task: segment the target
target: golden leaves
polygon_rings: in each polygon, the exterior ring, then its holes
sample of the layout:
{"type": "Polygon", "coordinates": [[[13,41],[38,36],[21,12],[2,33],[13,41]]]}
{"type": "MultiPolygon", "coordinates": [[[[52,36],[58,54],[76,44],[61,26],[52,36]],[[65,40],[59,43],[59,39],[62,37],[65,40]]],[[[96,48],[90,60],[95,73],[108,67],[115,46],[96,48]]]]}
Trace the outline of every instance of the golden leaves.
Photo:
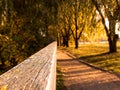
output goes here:
{"type": "Polygon", "coordinates": [[[7,90],[7,86],[9,85],[6,85],[2,86],[1,90],[7,90]]]}

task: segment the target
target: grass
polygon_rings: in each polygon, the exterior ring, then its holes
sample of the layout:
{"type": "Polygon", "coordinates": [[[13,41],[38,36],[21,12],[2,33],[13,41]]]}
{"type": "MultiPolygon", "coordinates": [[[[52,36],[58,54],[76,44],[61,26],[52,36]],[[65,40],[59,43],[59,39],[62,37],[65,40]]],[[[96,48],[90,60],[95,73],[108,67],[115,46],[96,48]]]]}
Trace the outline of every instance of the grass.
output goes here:
{"type": "Polygon", "coordinates": [[[108,70],[112,72],[120,74],[120,42],[118,42],[117,48],[118,52],[116,53],[109,54],[107,53],[109,50],[108,44],[102,44],[104,43],[100,44],[95,43],[97,44],[83,44],[79,45],[79,48],[78,49],[74,49],[74,46],[70,46],[69,48],[62,47],[58,47],[59,49],[67,51],[79,58],[98,67],[102,68],[106,70],[108,70]]]}
{"type": "Polygon", "coordinates": [[[57,82],[56,86],[56,90],[66,90],[66,87],[64,85],[63,75],[60,69],[61,68],[57,66],[57,77],[56,84],[57,82]]]}

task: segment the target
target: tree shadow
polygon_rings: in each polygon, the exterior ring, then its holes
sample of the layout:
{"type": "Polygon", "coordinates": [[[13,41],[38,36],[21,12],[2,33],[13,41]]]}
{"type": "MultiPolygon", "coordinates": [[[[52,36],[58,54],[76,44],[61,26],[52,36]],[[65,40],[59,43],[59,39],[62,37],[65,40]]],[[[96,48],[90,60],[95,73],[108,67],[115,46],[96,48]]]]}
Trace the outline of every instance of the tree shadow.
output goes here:
{"type": "MultiPolygon", "coordinates": [[[[62,72],[64,76],[65,79],[66,77],[66,80],[70,80],[67,82],[72,82],[68,84],[70,85],[67,85],[67,89],[70,90],[120,90],[120,81],[117,79],[116,78],[117,75],[113,74],[116,76],[114,78],[112,73],[111,76],[108,72],[102,71],[88,65],[86,67],[86,64],[73,62],[77,59],[58,59],[58,62],[62,64],[60,65],[64,67],[65,68],[62,68],[66,70],[62,72]]],[[[97,56],[107,55],[109,53],[103,53],[98,55],[97,56]]],[[[92,57],[95,56],[97,55],[92,55],[92,57]]]]}
{"type": "Polygon", "coordinates": [[[85,82],[81,83],[73,84],[68,87],[69,89],[70,90],[120,90],[119,84],[120,86],[120,81],[104,82],[102,83],[96,81],[94,82],[85,82]]]}
{"type": "MultiPolygon", "coordinates": [[[[114,55],[118,53],[112,53],[106,52],[104,53],[103,53],[95,55],[91,55],[79,57],[79,59],[90,62],[94,62],[92,63],[105,60],[106,58],[111,59],[113,59],[117,57],[114,55]]],[[[116,56],[119,57],[120,57],[120,56],[116,56]]]]}
{"type": "Polygon", "coordinates": [[[102,56],[110,54],[109,52],[104,52],[106,53],[103,53],[95,55],[91,55],[80,57],[78,57],[82,59],[89,58],[98,56],[102,56]]]}

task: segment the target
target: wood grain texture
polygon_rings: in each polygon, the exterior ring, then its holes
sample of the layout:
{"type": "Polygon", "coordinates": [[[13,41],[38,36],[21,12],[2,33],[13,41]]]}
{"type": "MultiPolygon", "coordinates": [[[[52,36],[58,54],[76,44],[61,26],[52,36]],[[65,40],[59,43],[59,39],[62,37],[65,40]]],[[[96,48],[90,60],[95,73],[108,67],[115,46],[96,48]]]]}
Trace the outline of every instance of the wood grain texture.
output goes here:
{"type": "Polygon", "coordinates": [[[49,87],[49,90],[55,90],[56,82],[55,84],[56,78],[56,48],[57,46],[56,42],[54,42],[50,44],[49,45],[38,52],[31,56],[23,62],[0,76],[0,90],[48,90],[49,87]],[[54,78],[52,80],[51,82],[51,78],[54,78]],[[52,77],[51,76],[52,74],[52,77]],[[53,84],[50,84],[51,83],[53,84]],[[53,86],[50,86],[51,85],[53,86]]]}

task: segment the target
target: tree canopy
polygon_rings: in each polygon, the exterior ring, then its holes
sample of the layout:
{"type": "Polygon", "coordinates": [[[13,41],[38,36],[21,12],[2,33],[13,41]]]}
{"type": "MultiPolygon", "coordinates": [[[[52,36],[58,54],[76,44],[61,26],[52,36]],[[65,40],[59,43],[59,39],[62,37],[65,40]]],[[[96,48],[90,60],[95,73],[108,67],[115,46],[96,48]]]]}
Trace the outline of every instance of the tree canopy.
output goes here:
{"type": "Polygon", "coordinates": [[[60,28],[59,27],[58,34],[58,42],[59,40],[58,44],[61,40],[63,43],[63,45],[68,47],[69,46],[68,43],[71,39],[72,37],[74,42],[76,50],[77,49],[79,45],[80,38],[84,37],[85,38],[87,39],[91,37],[88,36],[91,36],[93,32],[94,34],[95,28],[96,28],[98,24],[96,23],[98,23],[96,19],[96,10],[92,2],[91,1],[91,0],[82,1],[78,0],[69,0],[71,1],[66,0],[65,1],[61,1],[62,4],[59,4],[58,7],[59,7],[58,10],[58,24],[60,28]]]}
{"type": "MultiPolygon", "coordinates": [[[[71,1],[66,0],[60,2],[64,4],[59,4],[58,7],[59,17],[58,15],[59,21],[57,22],[61,24],[59,24],[60,29],[58,33],[58,40],[61,44],[62,41],[64,46],[69,46],[68,43],[69,40],[71,40],[71,36],[72,36],[75,46],[76,50],[78,48],[79,42],[81,38],[86,38],[86,40],[90,40],[91,41],[93,40],[95,36],[98,37],[104,37],[100,40],[104,39],[105,33],[108,39],[109,45],[109,51],[110,53],[117,52],[117,47],[118,35],[116,32],[116,23],[120,22],[120,12],[119,14],[120,8],[120,1],[118,0],[105,0],[107,1],[101,0],[88,0],[84,1],[76,0],[69,0],[71,1]],[[102,22],[102,26],[101,24],[102,22]]],[[[106,38],[105,39],[106,41],[106,38]]]]}
{"type": "Polygon", "coordinates": [[[32,54],[34,53],[41,48],[45,46],[52,41],[56,39],[55,38],[56,33],[52,33],[54,32],[54,27],[57,21],[56,18],[57,14],[57,2],[53,1],[51,1],[45,0],[47,1],[41,0],[0,0],[0,68],[6,69],[8,67],[14,66],[16,65],[32,54]]]}
{"type": "Polygon", "coordinates": [[[116,23],[120,21],[120,1],[118,0],[105,0],[107,1],[101,0],[92,0],[93,4],[95,5],[96,9],[99,13],[100,17],[101,15],[102,22],[104,26],[108,39],[109,45],[109,49],[110,53],[115,52],[117,52],[117,47],[116,44],[117,46],[118,35],[116,33],[116,27],[115,29],[116,23]],[[109,22],[107,27],[106,23],[108,20],[108,22],[109,22]],[[106,18],[107,20],[106,22],[106,18]]]}

